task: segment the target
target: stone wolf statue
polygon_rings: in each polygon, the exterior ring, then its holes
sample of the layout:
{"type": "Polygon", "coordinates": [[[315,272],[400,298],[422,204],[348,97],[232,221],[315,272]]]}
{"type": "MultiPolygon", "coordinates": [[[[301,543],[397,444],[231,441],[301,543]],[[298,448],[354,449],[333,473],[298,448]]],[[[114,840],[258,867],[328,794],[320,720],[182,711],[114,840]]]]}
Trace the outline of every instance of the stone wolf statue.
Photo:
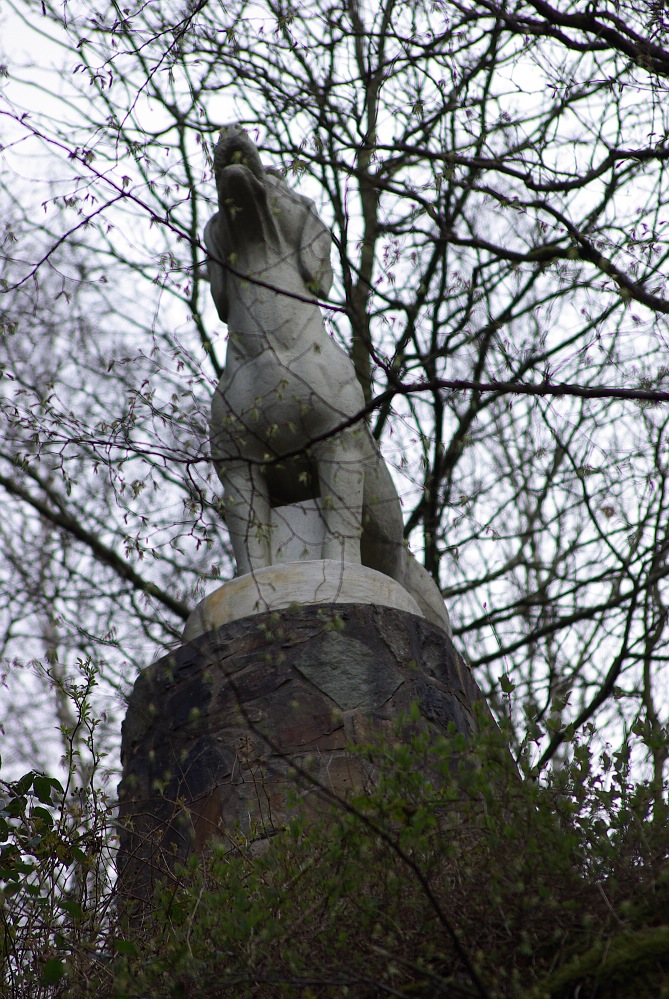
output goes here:
{"type": "Polygon", "coordinates": [[[211,456],[224,487],[225,517],[240,575],[271,565],[271,509],[316,499],[325,526],[321,558],[366,565],[395,579],[412,595],[427,618],[450,633],[448,614],[435,582],[404,546],[400,503],[391,476],[363,419],[356,419],[365,403],[351,360],[326,333],[316,297],[328,295],[333,277],[330,261],[331,238],[312,201],[290,189],[278,172],[264,166],[254,142],[238,124],[223,128],[213,157],[219,209],[207,225],[204,233],[212,295],[219,315],[229,330],[226,365],[212,401],[211,456]]]}

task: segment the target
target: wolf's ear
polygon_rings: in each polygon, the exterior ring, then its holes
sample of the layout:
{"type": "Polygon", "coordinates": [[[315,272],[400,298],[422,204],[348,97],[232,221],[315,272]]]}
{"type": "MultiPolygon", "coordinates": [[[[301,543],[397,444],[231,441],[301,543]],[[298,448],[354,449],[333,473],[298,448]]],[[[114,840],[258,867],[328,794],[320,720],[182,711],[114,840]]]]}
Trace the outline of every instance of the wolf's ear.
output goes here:
{"type": "Polygon", "coordinates": [[[301,235],[299,251],[300,272],[308,288],[321,298],[327,298],[333,282],[333,273],[330,258],[332,240],[329,230],[319,218],[312,201],[304,199],[306,203],[305,222],[301,235]]]}
{"type": "Polygon", "coordinates": [[[227,294],[227,284],[225,268],[225,257],[221,242],[221,229],[223,222],[220,213],[216,213],[208,222],[204,231],[204,240],[208,255],[207,263],[211,292],[219,317],[223,322],[227,323],[228,319],[229,304],[227,294]]]}

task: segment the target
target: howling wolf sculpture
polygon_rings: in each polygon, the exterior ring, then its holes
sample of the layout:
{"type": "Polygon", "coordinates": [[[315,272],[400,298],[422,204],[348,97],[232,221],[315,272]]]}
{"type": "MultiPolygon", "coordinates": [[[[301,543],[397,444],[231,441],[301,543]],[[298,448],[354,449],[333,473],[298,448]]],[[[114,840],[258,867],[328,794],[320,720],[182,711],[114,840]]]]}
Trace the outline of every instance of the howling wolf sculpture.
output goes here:
{"type": "Polygon", "coordinates": [[[238,124],[223,128],[213,157],[219,209],[207,225],[204,233],[212,295],[219,314],[229,330],[226,365],[212,402],[211,454],[224,488],[225,517],[240,575],[271,565],[271,509],[316,499],[324,527],[321,558],[366,565],[395,579],[412,595],[426,617],[450,633],[448,614],[435,582],[404,546],[400,503],[391,476],[363,420],[357,418],[365,403],[351,360],[326,333],[316,296],[327,297],[332,281],[330,233],[317,216],[313,202],[289,188],[278,172],[263,166],[255,144],[238,124]]]}

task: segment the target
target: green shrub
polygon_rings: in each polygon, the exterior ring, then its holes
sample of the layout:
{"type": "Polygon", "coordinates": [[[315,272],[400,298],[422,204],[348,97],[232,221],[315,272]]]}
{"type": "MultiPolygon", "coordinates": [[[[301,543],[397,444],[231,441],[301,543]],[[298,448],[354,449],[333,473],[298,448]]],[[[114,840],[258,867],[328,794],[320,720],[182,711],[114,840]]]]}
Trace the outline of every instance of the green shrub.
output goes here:
{"type": "Polygon", "coordinates": [[[67,693],[76,720],[71,730],[62,730],[66,749],[63,781],[33,770],[14,780],[0,780],[0,995],[5,999],[37,999],[65,995],[94,995],[111,981],[104,962],[108,936],[112,930],[113,886],[110,847],[113,841],[110,819],[112,811],[103,788],[104,781],[99,769],[101,758],[95,747],[96,719],[91,716],[88,697],[96,681],[96,672],[89,662],[80,662],[80,682],[69,682],[67,693]]]}
{"type": "Polygon", "coordinates": [[[543,786],[532,779],[521,780],[506,752],[503,733],[487,729],[470,748],[455,734],[447,740],[415,732],[407,742],[405,725],[401,738],[354,750],[365,755],[377,776],[373,792],[335,804],[317,821],[294,820],[259,856],[252,838],[219,844],[158,892],[151,918],[133,935],[132,953],[121,955],[114,966],[114,997],[166,996],[434,996],[621,997],[658,996],[669,987],[667,830],[650,816],[647,787],[631,785],[624,765],[603,781],[586,746],[575,745],[572,763],[543,786]]]}
{"type": "Polygon", "coordinates": [[[631,781],[627,753],[594,760],[586,743],[573,743],[571,761],[542,782],[518,772],[507,751],[504,732],[488,726],[469,744],[458,734],[437,738],[421,729],[417,717],[405,720],[387,740],[354,749],[374,776],[372,792],[329,803],[315,819],[296,812],[293,821],[269,841],[249,835],[218,843],[163,883],[145,912],[128,926],[127,911],[113,893],[108,849],[113,840],[108,802],[96,788],[95,766],[88,787],[75,787],[73,762],[67,785],[36,771],[0,784],[0,990],[4,999],[186,997],[370,997],[374,996],[521,997],[528,999],[653,999],[669,996],[669,836],[666,803],[649,784],[631,781]]]}

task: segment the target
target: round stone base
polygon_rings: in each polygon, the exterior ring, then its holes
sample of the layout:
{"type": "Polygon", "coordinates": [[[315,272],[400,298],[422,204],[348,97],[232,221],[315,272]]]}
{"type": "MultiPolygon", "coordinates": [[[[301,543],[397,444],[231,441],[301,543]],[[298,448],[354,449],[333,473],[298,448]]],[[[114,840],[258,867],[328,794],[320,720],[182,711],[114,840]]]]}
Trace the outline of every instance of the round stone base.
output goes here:
{"type": "Polygon", "coordinates": [[[202,600],[188,619],[183,632],[183,641],[188,643],[200,635],[234,621],[270,611],[283,610],[292,606],[362,604],[390,607],[421,617],[422,613],[413,597],[395,580],[375,570],[359,564],[344,563],[334,560],[313,560],[275,565],[255,571],[229,581],[202,600]]]}
{"type": "Polygon", "coordinates": [[[387,733],[397,739],[396,724],[416,704],[420,720],[411,723],[446,736],[450,726],[468,737],[476,727],[477,708],[487,709],[469,670],[442,629],[410,612],[367,604],[326,604],[258,614],[208,632],[147,668],[139,677],[130,698],[122,736],[123,777],[119,789],[120,852],[119,861],[120,892],[126,897],[148,900],[155,880],[169,875],[175,863],[204,848],[209,840],[242,833],[250,842],[263,843],[282,826],[297,803],[308,811],[318,810],[355,788],[362,791],[375,778],[363,756],[352,753],[350,747],[387,733]]]}

